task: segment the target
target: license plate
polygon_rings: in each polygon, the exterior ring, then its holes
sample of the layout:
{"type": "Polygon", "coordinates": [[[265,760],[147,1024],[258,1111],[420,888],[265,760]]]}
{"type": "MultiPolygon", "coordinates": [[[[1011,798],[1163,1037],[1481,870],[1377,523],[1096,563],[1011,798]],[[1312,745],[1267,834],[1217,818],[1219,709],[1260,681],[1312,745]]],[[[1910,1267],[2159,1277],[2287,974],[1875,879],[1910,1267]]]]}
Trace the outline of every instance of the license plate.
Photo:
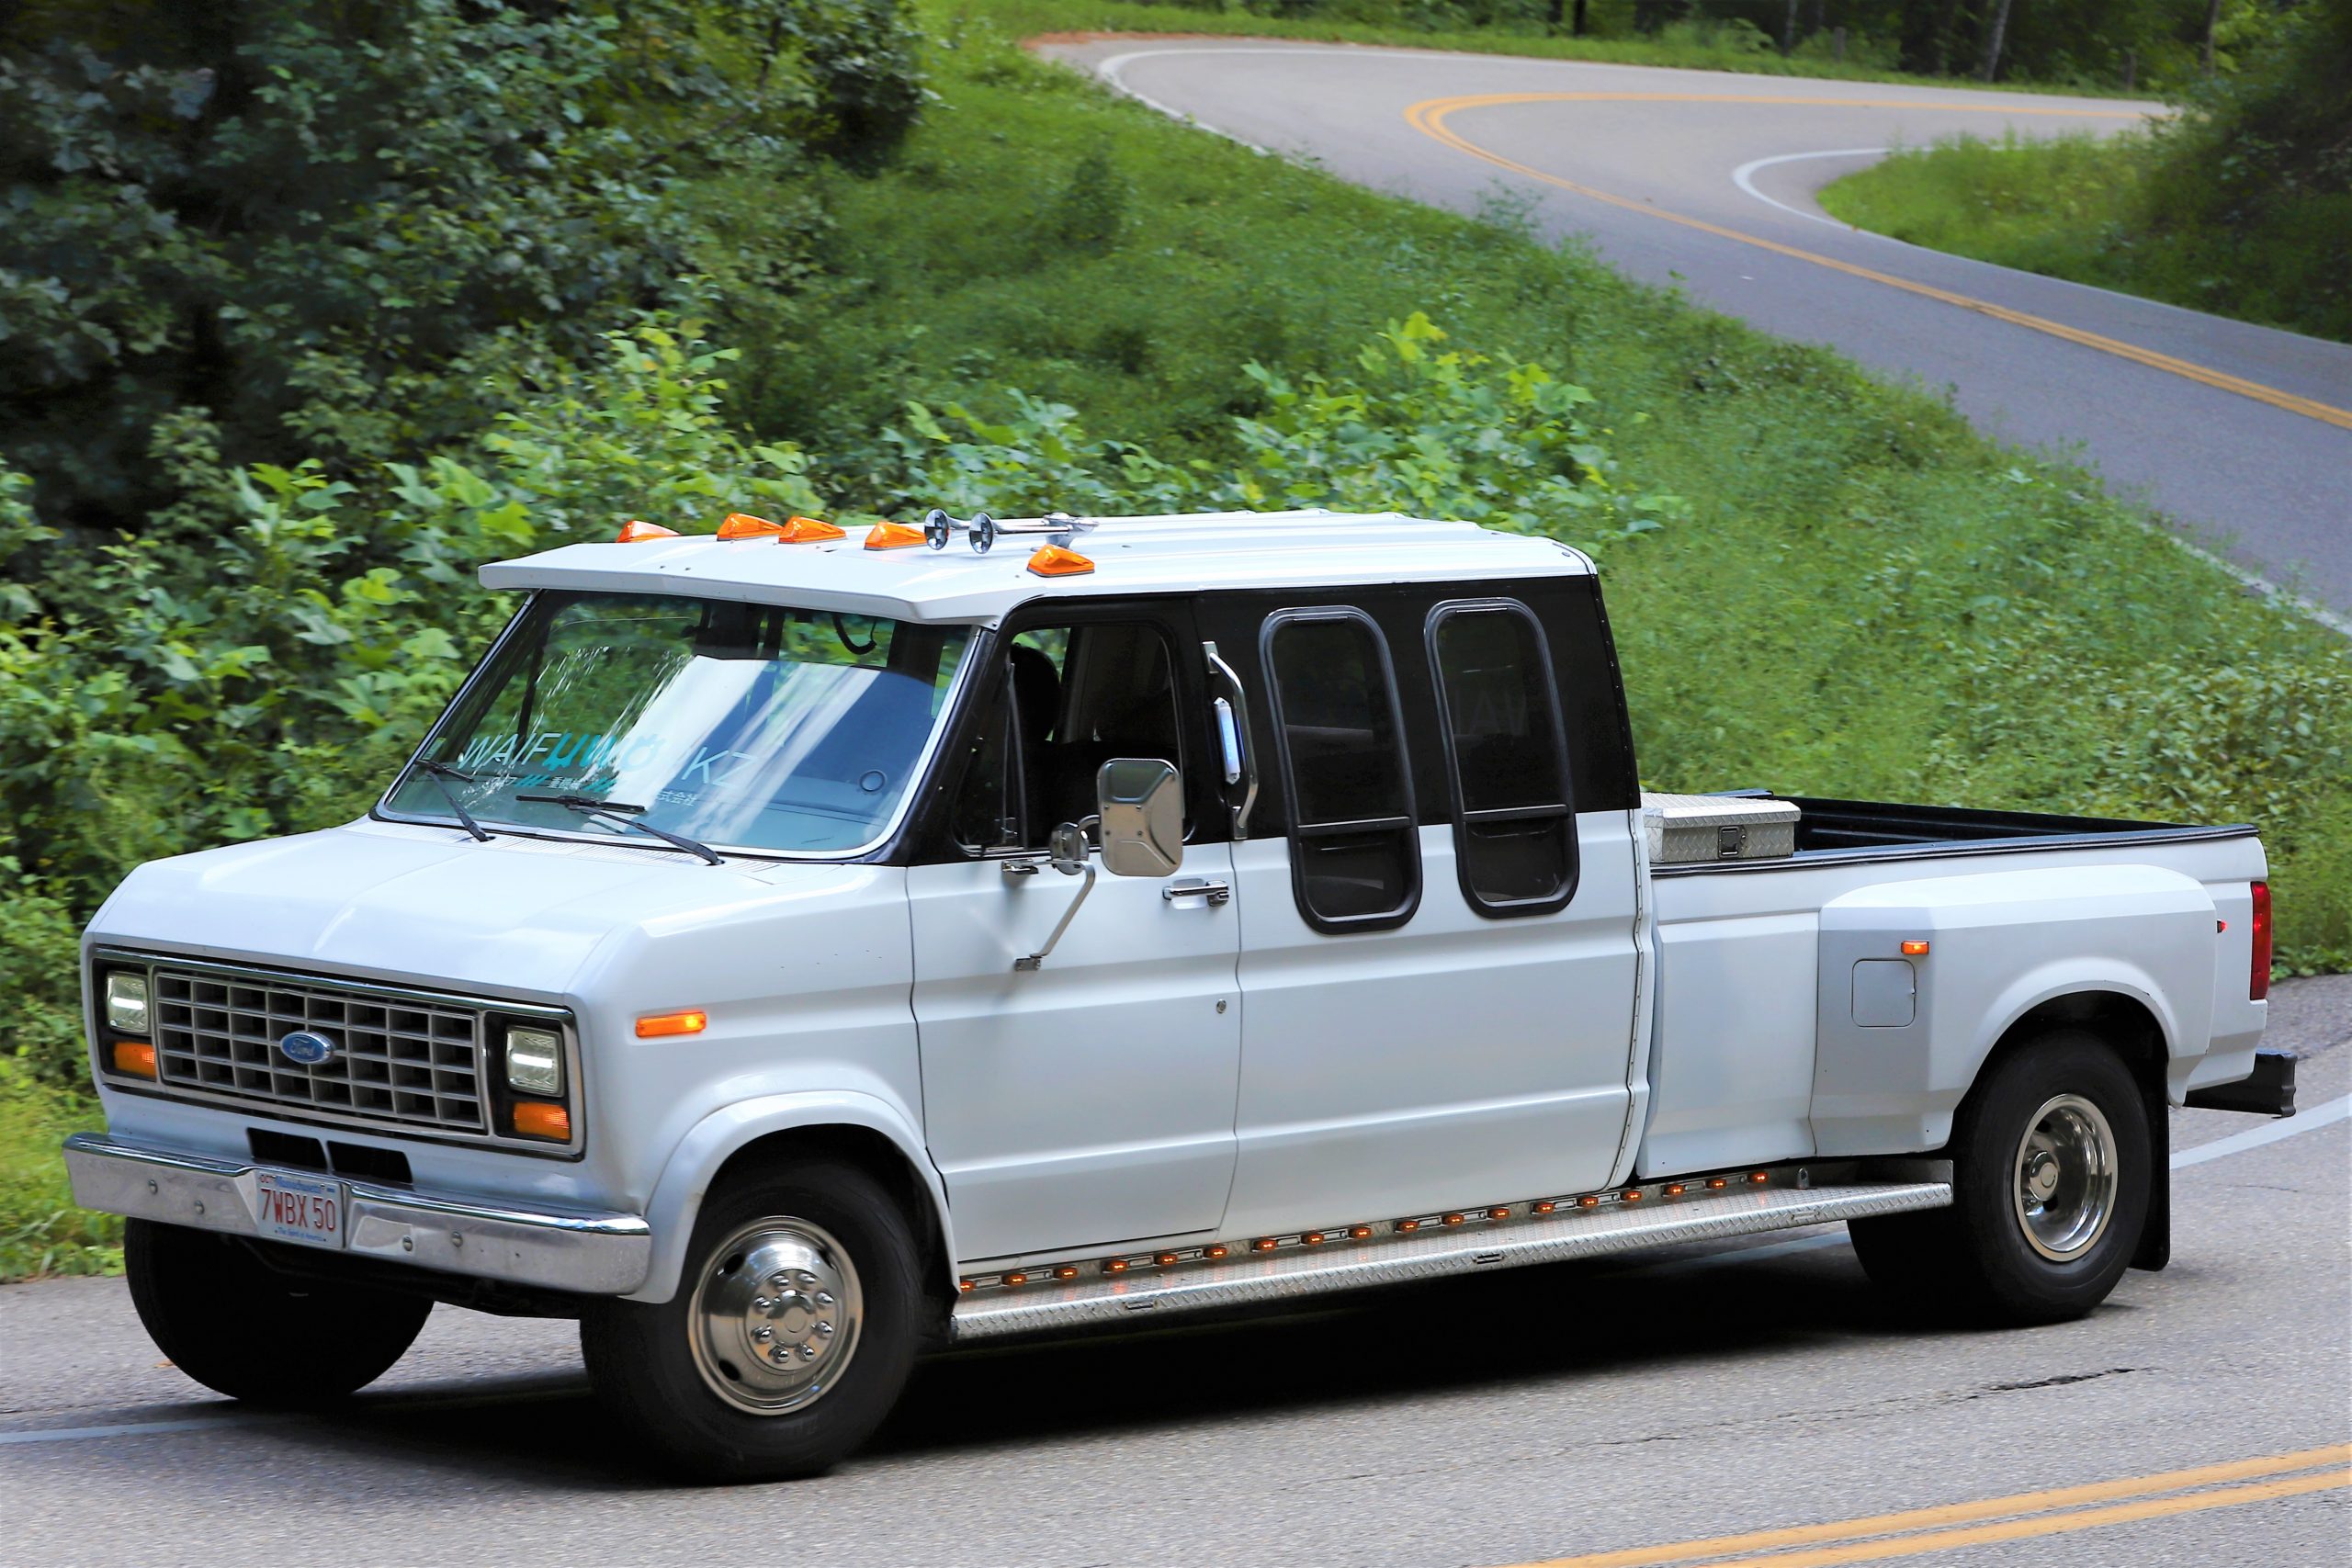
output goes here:
{"type": "Polygon", "coordinates": [[[266,1171],[257,1174],[257,1201],[260,1233],[269,1238],[340,1250],[344,1246],[345,1195],[343,1184],[334,1180],[304,1177],[282,1172],[266,1171]]]}

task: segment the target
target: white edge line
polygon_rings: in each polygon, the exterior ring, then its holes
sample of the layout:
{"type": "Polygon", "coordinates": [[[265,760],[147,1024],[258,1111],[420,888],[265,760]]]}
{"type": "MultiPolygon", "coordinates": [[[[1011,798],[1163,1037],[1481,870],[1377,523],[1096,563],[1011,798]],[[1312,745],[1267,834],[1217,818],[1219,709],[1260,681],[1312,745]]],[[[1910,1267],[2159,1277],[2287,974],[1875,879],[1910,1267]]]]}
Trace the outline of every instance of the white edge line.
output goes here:
{"type": "Polygon", "coordinates": [[[1804,210],[1765,195],[1752,184],[1751,175],[1762,168],[1792,162],[1833,158],[1885,155],[1893,151],[1888,146],[1789,153],[1753,160],[1733,170],[1731,177],[1736,186],[1749,197],[1788,214],[1837,228],[1845,232],[1870,234],[1874,238],[1888,239],[1871,231],[1858,229],[1822,213],[1804,210]]]}
{"type": "MultiPolygon", "coordinates": [[[[1304,42],[1295,46],[1276,48],[1170,47],[1133,50],[1093,62],[1057,53],[1050,57],[1080,73],[1095,75],[1114,91],[1170,119],[1223,139],[1261,155],[1278,157],[1305,167],[1321,168],[1312,153],[1303,150],[1287,155],[1208,123],[1144,94],[1123,79],[1124,68],[1137,60],[1182,55],[1294,54],[1332,50],[1366,49],[1370,46],[1304,42]]],[[[2352,620],[2307,596],[2289,592],[2273,581],[2195,543],[2165,521],[2151,522],[2154,531],[2278,605],[2311,620],[2339,636],[2352,639],[2352,620]]],[[[1851,233],[1950,259],[1973,263],[1973,258],[1958,257],[1787,206],[1756,190],[1748,176],[1761,167],[1799,159],[1885,153],[1892,149],[1877,148],[1790,154],[1753,161],[1734,171],[1732,178],[1743,192],[1778,209],[1851,233]]],[[[2154,305],[2202,317],[2208,313],[2093,286],[1974,262],[1999,273],[2055,282],[2140,305],[2154,305]]],[[[1379,54],[1453,60],[1464,58],[1459,52],[1381,50],[1379,54]]],[[[1527,57],[1475,57],[1514,60],[1527,57]]],[[[1921,107],[1951,107],[1929,103],[1921,107]]]]}
{"type": "Polygon", "coordinates": [[[2291,1117],[2278,1119],[2245,1131],[2173,1153],[2170,1167],[2176,1170],[2329,1126],[2352,1115],[2352,1094],[2301,1111],[2291,1117]]]}

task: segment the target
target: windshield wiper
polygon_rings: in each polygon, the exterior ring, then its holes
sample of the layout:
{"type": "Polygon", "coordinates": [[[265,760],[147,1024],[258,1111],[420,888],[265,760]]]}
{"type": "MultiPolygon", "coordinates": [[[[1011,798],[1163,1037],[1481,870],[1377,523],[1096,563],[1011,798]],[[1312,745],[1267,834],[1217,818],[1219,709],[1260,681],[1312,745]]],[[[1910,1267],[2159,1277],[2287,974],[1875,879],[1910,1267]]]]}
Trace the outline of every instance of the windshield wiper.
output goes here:
{"type": "Polygon", "coordinates": [[[462,802],[450,781],[469,784],[478,782],[474,775],[442,762],[420,759],[414,765],[434,780],[459,821],[476,841],[491,841],[492,836],[482,829],[462,802]]]}
{"type": "Polygon", "coordinates": [[[605,818],[659,838],[681,849],[695,854],[710,864],[724,865],[724,859],[704,843],[639,819],[648,807],[604,801],[576,794],[526,794],[514,796],[516,801],[554,804],[593,818],[605,818]]]}

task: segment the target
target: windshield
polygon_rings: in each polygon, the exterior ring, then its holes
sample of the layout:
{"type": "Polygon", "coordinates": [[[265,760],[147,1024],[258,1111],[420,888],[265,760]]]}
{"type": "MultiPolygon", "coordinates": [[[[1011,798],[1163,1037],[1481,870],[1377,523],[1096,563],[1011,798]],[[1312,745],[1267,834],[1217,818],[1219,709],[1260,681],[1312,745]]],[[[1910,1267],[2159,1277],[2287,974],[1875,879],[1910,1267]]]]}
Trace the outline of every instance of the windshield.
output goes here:
{"type": "Polygon", "coordinates": [[[455,820],[443,784],[482,822],[568,833],[628,831],[555,803],[517,799],[535,793],[584,796],[643,811],[642,821],[716,846],[801,852],[855,851],[880,838],[906,797],[969,639],[968,627],[917,625],[843,613],[658,595],[541,592],[422,754],[469,777],[435,776],[412,767],[385,799],[390,812],[455,820]]]}

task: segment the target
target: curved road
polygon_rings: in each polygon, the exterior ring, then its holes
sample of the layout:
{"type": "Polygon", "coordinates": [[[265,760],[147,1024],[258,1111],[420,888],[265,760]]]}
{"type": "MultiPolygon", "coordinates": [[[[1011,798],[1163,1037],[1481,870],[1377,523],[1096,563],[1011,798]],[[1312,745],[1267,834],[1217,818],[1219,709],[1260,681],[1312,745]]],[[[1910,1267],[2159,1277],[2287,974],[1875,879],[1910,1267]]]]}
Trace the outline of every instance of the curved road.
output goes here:
{"type": "Polygon", "coordinates": [[[1944,254],[1848,228],[1821,213],[1812,193],[1896,145],[1917,146],[1962,131],[1987,137],[2112,130],[2136,122],[2146,107],[2127,102],[1345,46],[1130,38],[1046,45],[1043,51],[1095,73],[1155,107],[1273,152],[1309,156],[1342,178],[1466,211],[1498,186],[1537,198],[1536,221],[1553,234],[1580,233],[1619,268],[1783,336],[1826,344],[1878,370],[1942,389],[1982,428],[2022,445],[2078,452],[2122,492],[2145,499],[2253,576],[2298,586],[2352,631],[2352,348],[1944,254]]]}
{"type": "MultiPolygon", "coordinates": [[[[2281,1122],[2210,1111],[2174,1113],[2176,1245],[2170,1269],[2133,1274],[2086,1321],[2013,1334],[1940,1331],[1891,1320],[1862,1279],[1841,1229],[1452,1281],[1264,1320],[963,1353],[927,1362],[875,1449],[820,1481],[720,1490],[660,1489],[639,1480],[589,1399],[570,1325],[439,1310],[402,1365],[332,1418],[244,1412],[188,1382],[144,1338],[119,1280],[63,1280],[0,1289],[0,1561],[45,1564],[662,1563],[972,1564],[1515,1564],[1567,1559],[1581,1568],[1744,1561],[1777,1568],[1899,1561],[1942,1568],[2198,1568],[2233,1562],[2323,1568],[2352,1560],[2352,977],[2281,983],[2273,992],[2272,1043],[2302,1053],[2302,1116],[2281,1122]]],[[[333,1323],[256,1323],[291,1355],[334,1355],[333,1323]]]]}

